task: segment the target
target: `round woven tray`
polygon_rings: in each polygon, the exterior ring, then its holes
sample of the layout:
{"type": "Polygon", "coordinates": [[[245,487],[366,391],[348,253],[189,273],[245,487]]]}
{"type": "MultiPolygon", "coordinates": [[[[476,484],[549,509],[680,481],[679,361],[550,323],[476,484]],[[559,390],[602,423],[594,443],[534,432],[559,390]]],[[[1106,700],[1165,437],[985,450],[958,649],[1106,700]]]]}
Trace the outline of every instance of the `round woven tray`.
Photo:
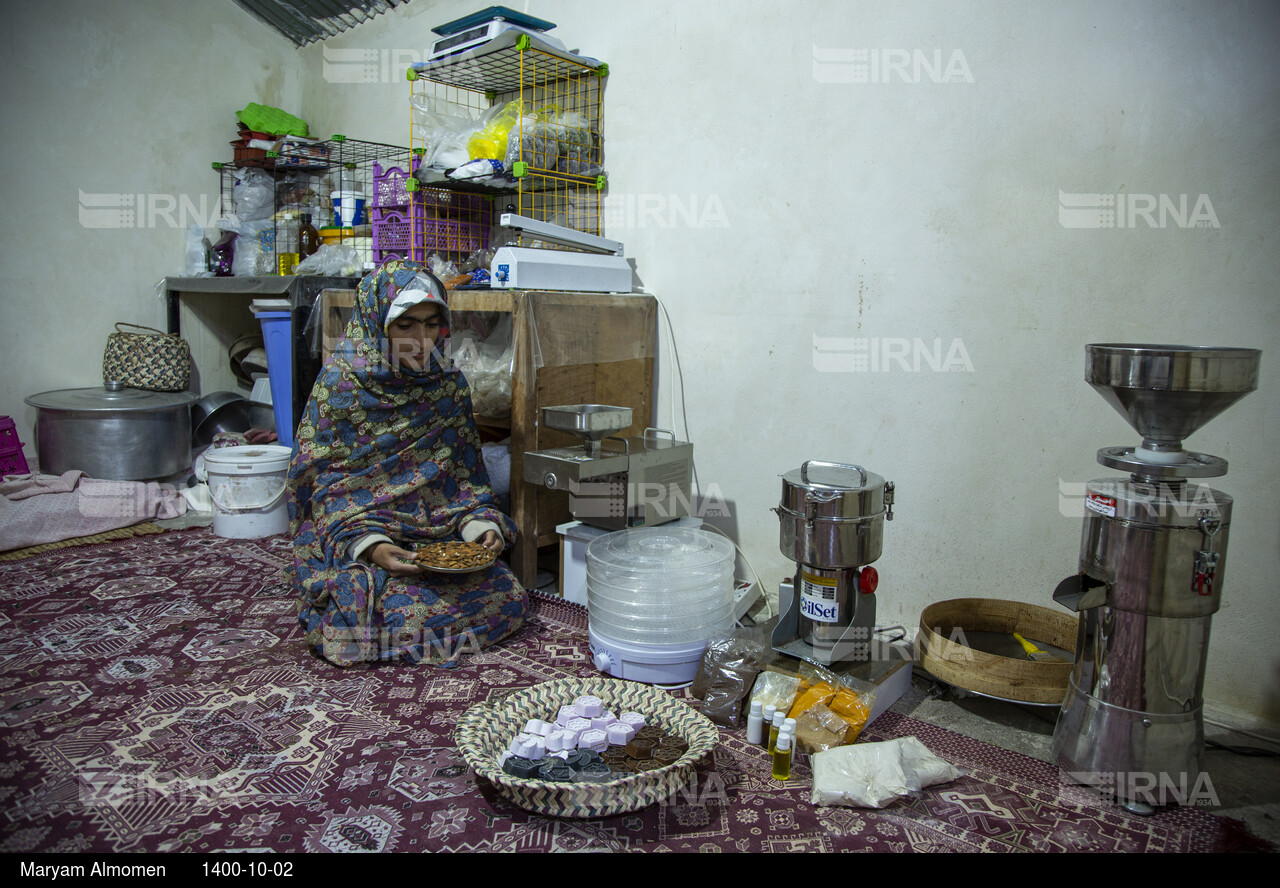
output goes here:
{"type": "Polygon", "coordinates": [[[457,744],[469,766],[519,807],[536,813],[569,818],[593,818],[635,811],[666,798],[689,784],[696,763],[718,744],[718,729],[703,715],[663,690],[644,684],[600,677],[564,679],[537,684],[493,702],[476,704],[465,712],[454,731],[457,744]],[[502,771],[498,759],[529,719],[554,720],[561,706],[570,705],[581,695],[595,696],[616,713],[635,711],[646,717],[646,723],[682,737],[690,747],[678,761],[657,769],[598,784],[553,782],[514,777],[502,771]]]}
{"type": "Polygon", "coordinates": [[[1048,659],[1037,662],[1021,657],[1006,657],[979,650],[963,643],[964,632],[1019,633],[1029,639],[1073,652],[1076,646],[1077,618],[1073,615],[1041,606],[1011,601],[975,598],[944,601],[930,605],[922,612],[916,642],[916,659],[925,670],[947,683],[979,694],[1028,703],[1057,705],[1063,702],[1073,662],[1059,659],[1048,659]]]}

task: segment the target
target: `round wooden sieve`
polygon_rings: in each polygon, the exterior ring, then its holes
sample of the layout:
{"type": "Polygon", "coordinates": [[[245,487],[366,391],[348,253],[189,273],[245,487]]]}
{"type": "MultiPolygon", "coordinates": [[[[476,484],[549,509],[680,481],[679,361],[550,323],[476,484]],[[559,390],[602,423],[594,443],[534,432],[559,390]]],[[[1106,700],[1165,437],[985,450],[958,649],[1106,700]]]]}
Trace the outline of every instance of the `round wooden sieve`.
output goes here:
{"type": "Polygon", "coordinates": [[[1026,658],[1001,656],[970,647],[965,641],[966,633],[1019,633],[1027,639],[1071,652],[1075,652],[1078,618],[1073,615],[1037,605],[994,599],[967,598],[944,601],[930,605],[922,613],[916,643],[916,659],[923,669],[945,682],[972,692],[1015,701],[1042,704],[1061,704],[1074,663],[1056,659],[1031,660],[1026,658]]]}

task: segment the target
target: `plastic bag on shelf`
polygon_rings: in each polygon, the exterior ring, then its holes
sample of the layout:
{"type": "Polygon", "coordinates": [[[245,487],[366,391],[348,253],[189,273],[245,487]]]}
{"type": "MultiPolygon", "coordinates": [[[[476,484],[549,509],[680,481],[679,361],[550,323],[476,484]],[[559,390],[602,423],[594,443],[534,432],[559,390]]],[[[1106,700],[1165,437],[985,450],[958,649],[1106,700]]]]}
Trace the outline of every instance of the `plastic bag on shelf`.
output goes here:
{"type": "Polygon", "coordinates": [[[874,686],[847,676],[838,676],[829,669],[803,662],[798,673],[802,683],[787,716],[797,720],[797,747],[811,753],[855,742],[869,720],[875,696],[874,686]]]}
{"type": "Polygon", "coordinates": [[[451,331],[450,343],[454,364],[460,369],[470,385],[474,413],[478,416],[497,419],[509,416],[511,411],[512,373],[514,358],[514,339],[510,314],[503,314],[486,336],[482,330],[470,329],[451,331]]]}
{"type": "Polygon", "coordinates": [[[411,99],[411,112],[413,135],[422,143],[424,166],[440,169],[452,169],[470,160],[467,143],[472,133],[476,131],[478,123],[469,109],[434,96],[414,95],[411,99]]]}
{"type": "Polygon", "coordinates": [[[547,121],[540,115],[525,115],[518,126],[513,126],[508,136],[507,147],[503,160],[504,167],[510,171],[518,160],[538,169],[555,170],[560,152],[559,131],[555,124],[547,121]]]}
{"type": "Polygon", "coordinates": [[[467,162],[454,169],[448,174],[449,178],[457,180],[470,180],[475,181],[503,176],[504,168],[500,161],[493,159],[475,159],[467,162]]]}
{"type": "Polygon", "coordinates": [[[361,263],[359,254],[354,246],[338,244],[324,244],[313,254],[300,262],[295,269],[295,275],[319,275],[339,277],[355,276],[360,273],[361,263]]]}
{"type": "Polygon", "coordinates": [[[592,137],[587,119],[581,113],[569,112],[560,116],[556,122],[559,128],[560,150],[557,166],[559,172],[576,175],[589,175],[588,170],[593,167],[592,137]]]}
{"type": "Polygon", "coordinates": [[[274,231],[274,222],[270,218],[247,221],[237,215],[233,217],[223,217],[216,224],[224,233],[237,235],[231,273],[237,276],[257,276],[271,274],[275,272],[275,258],[269,234],[274,231]],[[268,245],[264,248],[263,239],[268,240],[268,245]]]}
{"type": "Polygon", "coordinates": [[[238,170],[232,194],[236,217],[243,222],[270,218],[274,211],[275,183],[270,175],[263,170],[251,168],[238,170]]]}
{"type": "Polygon", "coordinates": [[[509,133],[521,118],[521,105],[519,101],[514,100],[502,105],[495,105],[481,118],[478,128],[469,136],[467,146],[470,160],[486,159],[501,160],[505,155],[509,133]]]}

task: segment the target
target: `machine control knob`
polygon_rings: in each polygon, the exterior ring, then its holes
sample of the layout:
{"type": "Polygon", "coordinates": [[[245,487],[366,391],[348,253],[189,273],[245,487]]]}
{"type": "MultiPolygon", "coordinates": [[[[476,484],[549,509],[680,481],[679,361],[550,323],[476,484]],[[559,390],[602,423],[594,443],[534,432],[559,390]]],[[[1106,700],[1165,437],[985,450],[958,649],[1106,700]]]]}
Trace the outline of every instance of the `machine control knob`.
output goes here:
{"type": "Polygon", "coordinates": [[[612,662],[610,655],[604,651],[598,651],[593,653],[593,661],[596,668],[602,672],[609,672],[612,662]]]}
{"type": "Polygon", "coordinates": [[[867,566],[862,569],[859,574],[858,583],[859,591],[863,594],[873,594],[876,590],[878,586],[878,573],[873,567],[867,566]]]}

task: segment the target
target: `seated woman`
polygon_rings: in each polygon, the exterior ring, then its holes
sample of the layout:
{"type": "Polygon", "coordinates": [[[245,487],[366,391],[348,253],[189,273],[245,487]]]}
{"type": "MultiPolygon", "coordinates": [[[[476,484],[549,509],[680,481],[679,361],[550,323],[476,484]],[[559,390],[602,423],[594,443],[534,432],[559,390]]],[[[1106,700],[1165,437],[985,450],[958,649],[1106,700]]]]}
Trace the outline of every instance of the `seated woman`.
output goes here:
{"type": "Polygon", "coordinates": [[[412,548],[431,542],[453,540],[476,541],[498,553],[515,540],[516,526],[497,506],[482,459],[467,381],[436,348],[449,319],[444,287],[420,263],[390,259],[361,281],[351,322],[317,380],[301,420],[288,475],[290,529],[294,539],[293,584],[308,645],[322,657],[339,666],[381,661],[456,665],[459,656],[505,638],[522,625],[529,600],[525,591],[501,560],[473,574],[445,574],[428,571],[414,563],[412,548]]]}

